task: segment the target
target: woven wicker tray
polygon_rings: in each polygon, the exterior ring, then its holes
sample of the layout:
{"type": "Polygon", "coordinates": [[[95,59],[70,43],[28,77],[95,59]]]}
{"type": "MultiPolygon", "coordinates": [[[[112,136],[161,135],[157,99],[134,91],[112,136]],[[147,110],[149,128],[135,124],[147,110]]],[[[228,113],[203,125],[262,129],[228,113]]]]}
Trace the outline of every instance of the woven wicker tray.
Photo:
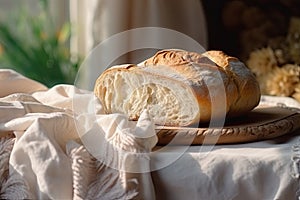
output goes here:
{"type": "Polygon", "coordinates": [[[300,128],[300,112],[296,109],[285,107],[258,107],[245,115],[234,119],[227,119],[223,127],[219,128],[208,128],[208,125],[203,124],[198,127],[200,128],[178,127],[157,126],[156,130],[159,140],[158,145],[164,145],[168,144],[177,145],[218,144],[226,144],[250,142],[269,139],[281,136],[292,132],[300,128]]]}

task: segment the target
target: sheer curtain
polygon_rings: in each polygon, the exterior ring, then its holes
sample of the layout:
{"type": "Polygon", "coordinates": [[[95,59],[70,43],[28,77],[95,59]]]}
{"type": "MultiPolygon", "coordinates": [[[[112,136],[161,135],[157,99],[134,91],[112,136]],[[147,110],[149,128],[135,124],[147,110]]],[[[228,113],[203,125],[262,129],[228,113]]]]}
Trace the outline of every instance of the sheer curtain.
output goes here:
{"type": "Polygon", "coordinates": [[[72,42],[72,47],[74,51],[78,52],[82,55],[86,55],[90,50],[102,41],[117,33],[131,29],[141,27],[162,27],[176,30],[185,34],[193,38],[206,48],[207,46],[207,31],[205,17],[202,5],[201,0],[91,0],[87,1],[77,0],[70,0],[71,21],[75,27],[74,36],[72,42]]]}
{"type": "MultiPolygon", "coordinates": [[[[71,42],[71,48],[73,52],[78,53],[84,57],[90,54],[93,49],[99,44],[116,34],[137,28],[148,27],[159,27],[178,32],[187,36],[199,43],[205,50],[207,46],[207,32],[205,16],[201,0],[91,0],[87,1],[77,0],[70,0],[70,10],[71,22],[75,28],[71,42]]],[[[147,49],[132,51],[128,48],[128,53],[122,55],[111,64],[136,63],[152,55],[158,49],[147,49]]],[[[169,48],[173,46],[165,40],[166,36],[159,33],[151,36],[154,42],[159,42],[159,46],[165,48],[169,48]]],[[[95,79],[98,74],[94,75],[94,71],[98,70],[94,68],[89,70],[91,74],[87,75],[86,79],[95,79]],[[88,77],[95,75],[95,77],[88,77]]],[[[134,36],[127,35],[124,40],[124,45],[128,45],[134,36]]],[[[180,45],[173,45],[177,48],[180,48],[180,45]]],[[[106,51],[110,51],[108,47],[106,51]]]]}

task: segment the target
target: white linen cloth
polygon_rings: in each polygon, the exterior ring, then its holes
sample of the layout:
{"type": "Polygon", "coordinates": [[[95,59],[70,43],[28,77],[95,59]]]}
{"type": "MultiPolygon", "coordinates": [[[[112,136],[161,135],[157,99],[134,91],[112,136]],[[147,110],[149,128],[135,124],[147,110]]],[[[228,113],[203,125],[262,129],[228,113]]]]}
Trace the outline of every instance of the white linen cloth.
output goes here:
{"type": "MultiPolygon", "coordinates": [[[[58,85],[49,89],[10,70],[0,70],[0,198],[17,199],[31,198],[36,199],[173,199],[211,199],[216,200],[231,199],[238,200],[257,199],[261,200],[278,199],[299,199],[300,187],[299,183],[300,157],[299,151],[291,151],[296,149],[299,142],[299,130],[282,137],[264,141],[233,145],[199,146],[184,147],[180,146],[163,147],[148,154],[155,145],[157,140],[152,122],[145,112],[137,124],[129,122],[123,115],[104,115],[101,106],[90,91],[82,91],[71,85],[58,85]],[[15,79],[19,84],[12,84],[15,79]],[[173,161],[165,164],[167,160],[173,161]]],[[[261,103],[274,105],[278,103],[300,108],[298,103],[288,98],[276,98],[263,96],[261,103]]]]}
{"type": "Polygon", "coordinates": [[[44,86],[10,70],[0,70],[1,84],[0,97],[0,155],[1,159],[0,174],[0,198],[11,199],[134,199],[154,199],[154,192],[151,178],[149,173],[133,173],[144,170],[138,167],[147,167],[149,163],[148,154],[156,143],[157,140],[153,125],[146,112],[136,125],[127,121],[123,115],[104,115],[100,104],[96,106],[98,114],[94,116],[95,121],[88,122],[93,126],[99,122],[103,141],[98,142],[103,146],[97,146],[94,150],[103,154],[97,160],[84,148],[77,131],[83,131],[83,135],[89,131],[91,127],[80,123],[93,119],[80,112],[82,108],[77,107],[73,101],[75,95],[82,107],[89,106],[85,100],[93,100],[93,94],[88,91],[81,91],[70,85],[59,85],[49,89],[44,86]],[[132,154],[146,153],[136,159],[132,154]],[[116,120],[123,121],[116,128],[116,120]],[[75,113],[74,107],[80,113],[75,113]],[[108,122],[101,125],[101,121],[108,122]],[[149,134],[151,137],[142,137],[149,134]],[[111,163],[116,163],[112,168],[111,163]],[[81,120],[76,122],[77,118],[81,120]]]}

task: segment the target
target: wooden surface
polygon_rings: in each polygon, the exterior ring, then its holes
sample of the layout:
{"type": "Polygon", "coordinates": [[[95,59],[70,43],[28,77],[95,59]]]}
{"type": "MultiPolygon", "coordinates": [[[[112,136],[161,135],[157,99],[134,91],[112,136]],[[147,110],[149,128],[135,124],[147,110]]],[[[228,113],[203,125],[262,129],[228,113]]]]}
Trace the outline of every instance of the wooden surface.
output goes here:
{"type": "Polygon", "coordinates": [[[284,107],[257,107],[257,108],[248,113],[243,116],[231,119],[227,119],[222,127],[212,127],[208,124],[199,124],[198,128],[186,127],[175,127],[157,126],[156,130],[159,140],[158,145],[165,145],[167,144],[174,145],[221,144],[241,143],[264,140],[278,137],[292,132],[300,128],[300,111],[295,109],[284,107]]]}

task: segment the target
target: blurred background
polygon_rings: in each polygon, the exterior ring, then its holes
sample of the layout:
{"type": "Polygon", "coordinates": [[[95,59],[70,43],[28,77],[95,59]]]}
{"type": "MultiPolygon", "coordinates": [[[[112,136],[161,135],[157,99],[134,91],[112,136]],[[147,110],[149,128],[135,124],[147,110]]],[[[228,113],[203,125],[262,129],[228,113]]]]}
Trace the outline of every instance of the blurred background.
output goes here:
{"type": "Polygon", "coordinates": [[[69,21],[69,2],[62,0],[25,0],[21,1],[13,0],[0,0],[0,68],[10,68],[28,77],[43,83],[49,87],[59,83],[73,83],[79,64],[79,57],[72,56],[70,49],[71,25],[69,21]]]}
{"type": "MultiPolygon", "coordinates": [[[[300,5],[300,0],[156,0],[91,0],[87,1],[77,0],[0,0],[0,68],[11,68],[50,87],[57,84],[64,83],[72,84],[82,61],[97,44],[116,33],[134,28],[151,26],[164,27],[176,30],[190,36],[208,50],[221,50],[228,54],[239,58],[253,71],[260,83],[263,94],[292,97],[300,101],[300,5]]],[[[121,58],[118,62],[136,62],[125,57],[121,58]]],[[[153,55],[153,50],[149,49],[144,56],[153,55]]]]}

